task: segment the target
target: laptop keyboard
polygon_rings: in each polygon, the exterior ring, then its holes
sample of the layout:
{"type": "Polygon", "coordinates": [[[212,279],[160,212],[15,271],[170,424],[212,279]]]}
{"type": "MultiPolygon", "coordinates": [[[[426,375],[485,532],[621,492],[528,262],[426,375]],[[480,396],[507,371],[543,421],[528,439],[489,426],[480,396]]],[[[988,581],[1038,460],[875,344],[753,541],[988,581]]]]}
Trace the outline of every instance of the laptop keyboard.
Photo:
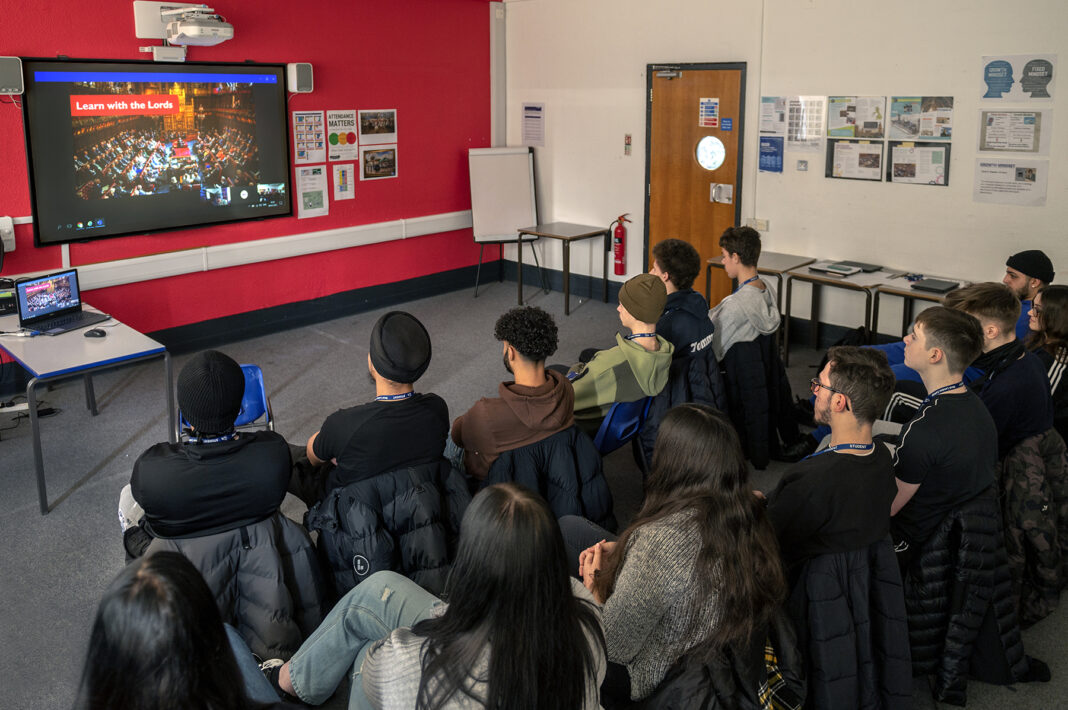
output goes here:
{"type": "Polygon", "coordinates": [[[57,317],[38,323],[33,326],[36,330],[43,332],[53,331],[58,329],[67,330],[75,329],[82,324],[90,324],[100,322],[107,319],[107,316],[94,312],[81,311],[79,312],[57,317]]]}

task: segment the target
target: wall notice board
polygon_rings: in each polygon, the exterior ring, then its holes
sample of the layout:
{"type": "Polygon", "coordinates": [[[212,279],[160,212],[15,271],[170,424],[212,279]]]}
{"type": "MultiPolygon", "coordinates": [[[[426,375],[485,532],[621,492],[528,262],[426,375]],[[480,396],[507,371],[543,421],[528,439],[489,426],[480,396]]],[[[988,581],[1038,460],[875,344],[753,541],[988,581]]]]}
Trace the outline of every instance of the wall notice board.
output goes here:
{"type": "Polygon", "coordinates": [[[533,153],[529,147],[507,147],[469,149],[469,161],[473,231],[475,243],[496,243],[516,240],[520,229],[538,224],[534,176],[533,153]]]}

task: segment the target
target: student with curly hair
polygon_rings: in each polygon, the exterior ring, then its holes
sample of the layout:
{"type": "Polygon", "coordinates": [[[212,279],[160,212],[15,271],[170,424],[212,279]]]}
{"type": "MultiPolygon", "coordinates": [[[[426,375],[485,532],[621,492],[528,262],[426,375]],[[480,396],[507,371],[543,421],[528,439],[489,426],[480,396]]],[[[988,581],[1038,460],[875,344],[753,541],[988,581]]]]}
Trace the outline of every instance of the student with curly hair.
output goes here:
{"type": "MultiPolygon", "coordinates": [[[[527,306],[510,309],[496,321],[494,336],[502,345],[504,367],[515,379],[503,382],[498,387],[498,397],[481,399],[452,423],[451,441],[463,450],[464,473],[479,480],[484,480],[493,463],[501,453],[540,441],[571,426],[574,422],[574,390],[563,374],[545,368],[545,360],[557,350],[558,332],[553,317],[539,307],[527,306]]],[[[455,452],[451,446],[447,454],[452,459],[455,452]]]]}
{"type": "Polygon", "coordinates": [[[1068,387],[1065,383],[1068,366],[1068,286],[1048,285],[1038,291],[1028,312],[1031,333],[1026,342],[1027,347],[1036,355],[1046,368],[1054,405],[1054,425],[1063,438],[1068,439],[1068,387]]]}

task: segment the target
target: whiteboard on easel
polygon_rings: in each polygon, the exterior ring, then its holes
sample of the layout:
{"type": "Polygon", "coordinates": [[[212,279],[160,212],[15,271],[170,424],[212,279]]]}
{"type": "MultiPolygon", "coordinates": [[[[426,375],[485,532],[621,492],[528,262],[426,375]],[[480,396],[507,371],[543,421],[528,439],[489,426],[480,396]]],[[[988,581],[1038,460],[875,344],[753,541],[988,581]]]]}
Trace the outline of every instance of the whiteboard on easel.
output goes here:
{"type": "MultiPolygon", "coordinates": [[[[534,177],[533,152],[529,147],[469,149],[469,161],[474,241],[478,243],[495,243],[517,240],[517,230],[538,225],[534,177]]],[[[538,237],[530,237],[531,242],[538,237]]]]}

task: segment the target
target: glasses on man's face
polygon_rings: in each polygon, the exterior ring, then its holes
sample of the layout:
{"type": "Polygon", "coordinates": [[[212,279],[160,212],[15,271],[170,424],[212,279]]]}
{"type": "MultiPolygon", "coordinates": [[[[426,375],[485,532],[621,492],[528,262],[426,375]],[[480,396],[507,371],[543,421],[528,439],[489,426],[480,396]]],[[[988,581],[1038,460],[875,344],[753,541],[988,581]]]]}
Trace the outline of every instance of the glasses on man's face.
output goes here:
{"type": "Polygon", "coordinates": [[[810,389],[813,395],[818,395],[819,389],[822,388],[836,394],[840,394],[846,398],[846,405],[848,410],[849,404],[849,396],[845,393],[828,385],[821,383],[818,378],[812,378],[810,381],[810,389]]]}

